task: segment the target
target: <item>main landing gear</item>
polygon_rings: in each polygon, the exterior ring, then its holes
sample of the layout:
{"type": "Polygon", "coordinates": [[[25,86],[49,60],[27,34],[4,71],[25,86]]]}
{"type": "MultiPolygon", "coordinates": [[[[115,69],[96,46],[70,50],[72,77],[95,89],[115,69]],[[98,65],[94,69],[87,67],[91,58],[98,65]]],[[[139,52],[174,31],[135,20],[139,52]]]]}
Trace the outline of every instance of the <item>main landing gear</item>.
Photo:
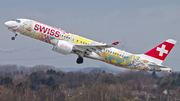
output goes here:
{"type": "Polygon", "coordinates": [[[15,39],[18,34],[14,34],[16,35],[10,39],[14,40],[15,40],[15,39]]]}
{"type": "Polygon", "coordinates": [[[76,61],[78,65],[79,64],[82,64],[83,62],[83,58],[80,56],[79,56],[76,61]]]}

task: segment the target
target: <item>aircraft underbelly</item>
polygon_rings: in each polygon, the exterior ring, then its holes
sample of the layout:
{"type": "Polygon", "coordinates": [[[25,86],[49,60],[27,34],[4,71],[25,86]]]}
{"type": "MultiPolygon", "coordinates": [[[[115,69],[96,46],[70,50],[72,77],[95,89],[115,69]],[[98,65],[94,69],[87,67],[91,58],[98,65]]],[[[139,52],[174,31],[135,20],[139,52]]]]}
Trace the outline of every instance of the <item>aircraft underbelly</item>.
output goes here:
{"type": "Polygon", "coordinates": [[[149,70],[149,66],[148,65],[149,61],[142,59],[138,56],[130,54],[126,54],[128,55],[121,57],[123,56],[118,56],[112,55],[106,52],[97,52],[97,53],[101,58],[101,60],[107,63],[112,64],[119,67],[127,68],[131,69],[144,70],[149,70]]]}

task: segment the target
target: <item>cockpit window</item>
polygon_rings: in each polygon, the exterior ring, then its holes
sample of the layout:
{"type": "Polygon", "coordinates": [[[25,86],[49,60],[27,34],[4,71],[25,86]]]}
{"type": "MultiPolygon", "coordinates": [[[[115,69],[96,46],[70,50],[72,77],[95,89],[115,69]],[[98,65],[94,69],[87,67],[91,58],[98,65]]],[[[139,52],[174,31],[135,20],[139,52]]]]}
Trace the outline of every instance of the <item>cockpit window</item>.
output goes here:
{"type": "Polygon", "coordinates": [[[19,23],[22,21],[15,19],[11,20],[14,21],[16,22],[19,23]]]}

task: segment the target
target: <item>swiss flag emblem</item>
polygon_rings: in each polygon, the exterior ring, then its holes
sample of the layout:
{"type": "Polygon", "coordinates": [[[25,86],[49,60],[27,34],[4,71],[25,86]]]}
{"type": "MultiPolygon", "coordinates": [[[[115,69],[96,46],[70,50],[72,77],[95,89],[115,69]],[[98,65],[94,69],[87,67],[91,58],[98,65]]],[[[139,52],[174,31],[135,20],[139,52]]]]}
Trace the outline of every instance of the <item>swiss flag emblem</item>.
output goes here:
{"type": "Polygon", "coordinates": [[[159,51],[159,56],[161,56],[162,57],[164,53],[167,54],[168,52],[169,51],[165,49],[166,45],[162,44],[162,47],[161,48],[159,47],[156,48],[157,51],[159,51]]]}
{"type": "Polygon", "coordinates": [[[162,43],[149,51],[143,54],[159,59],[160,60],[164,60],[174,46],[174,44],[166,41],[162,43]]]}

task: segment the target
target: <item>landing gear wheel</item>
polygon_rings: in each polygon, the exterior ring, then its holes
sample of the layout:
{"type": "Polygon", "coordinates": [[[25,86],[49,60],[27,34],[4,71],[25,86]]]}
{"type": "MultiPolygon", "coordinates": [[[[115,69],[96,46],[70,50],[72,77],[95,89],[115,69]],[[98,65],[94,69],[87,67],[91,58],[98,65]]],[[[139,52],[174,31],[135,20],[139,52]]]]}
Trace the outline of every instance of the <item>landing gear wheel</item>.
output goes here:
{"type": "Polygon", "coordinates": [[[13,40],[15,40],[15,39],[18,34],[15,34],[15,37],[10,38],[13,40]]]}
{"type": "Polygon", "coordinates": [[[10,38],[13,40],[15,40],[15,37],[10,38]]]}
{"type": "Polygon", "coordinates": [[[79,56],[80,57],[76,60],[77,64],[82,64],[83,62],[83,58],[79,56]]]}

